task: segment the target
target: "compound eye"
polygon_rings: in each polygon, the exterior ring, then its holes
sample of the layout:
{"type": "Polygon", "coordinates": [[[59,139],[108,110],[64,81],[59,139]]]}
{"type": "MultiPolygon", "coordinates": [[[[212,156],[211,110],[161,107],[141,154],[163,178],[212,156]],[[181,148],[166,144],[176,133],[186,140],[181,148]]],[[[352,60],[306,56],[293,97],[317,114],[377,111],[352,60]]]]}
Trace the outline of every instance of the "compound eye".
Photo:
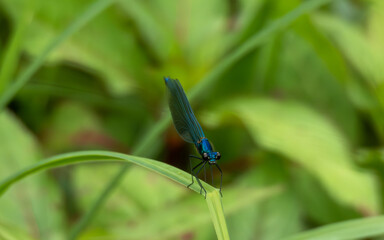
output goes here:
{"type": "Polygon", "coordinates": [[[221,157],[221,154],[218,152],[217,151],[216,158],[218,161],[221,157]]]}
{"type": "Polygon", "coordinates": [[[203,153],[203,159],[205,160],[209,160],[208,155],[207,153],[203,153]]]}

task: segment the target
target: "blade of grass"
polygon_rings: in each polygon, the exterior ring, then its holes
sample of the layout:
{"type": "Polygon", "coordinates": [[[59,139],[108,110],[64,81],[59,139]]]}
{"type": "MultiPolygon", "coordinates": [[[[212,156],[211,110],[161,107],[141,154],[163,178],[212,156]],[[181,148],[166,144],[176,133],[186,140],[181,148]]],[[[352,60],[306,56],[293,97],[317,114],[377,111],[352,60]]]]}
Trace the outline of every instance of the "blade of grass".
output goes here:
{"type": "MultiPolygon", "coordinates": [[[[146,168],[169,178],[185,186],[189,185],[190,181],[190,174],[165,163],[149,159],[114,152],[102,151],[83,151],[79,152],[61,154],[36,163],[14,174],[0,182],[0,196],[4,194],[10,187],[25,178],[29,176],[44,170],[79,163],[101,161],[120,161],[133,163],[146,168]]],[[[207,191],[207,204],[210,211],[210,215],[214,225],[219,240],[220,239],[229,239],[229,236],[223,210],[222,199],[217,189],[202,181],[203,186],[207,191]]],[[[251,194],[252,198],[247,198],[246,201],[237,201],[237,204],[231,207],[231,211],[248,204],[254,197],[257,199],[261,199],[270,195],[276,194],[281,191],[281,187],[277,186],[262,191],[258,190],[251,194]]],[[[196,183],[189,188],[196,192],[200,192],[200,186],[196,183]]]]}
{"type": "MultiPolygon", "coordinates": [[[[259,33],[257,33],[238,48],[221,62],[205,77],[191,91],[188,95],[191,102],[193,102],[198,95],[203,92],[216,82],[222,74],[239,60],[262,44],[266,41],[291,24],[299,17],[316,9],[332,1],[333,0],[314,0],[310,1],[307,1],[291,12],[281,18],[276,20],[259,33]]],[[[71,239],[75,239],[79,234],[89,223],[96,214],[97,211],[108,197],[108,194],[119,184],[127,169],[127,167],[123,167],[117,175],[109,182],[104,190],[95,201],[88,212],[87,211],[71,231],[71,239]]],[[[169,115],[162,118],[153,128],[149,129],[148,134],[143,137],[133,152],[133,155],[140,155],[145,154],[145,149],[151,146],[163,130],[165,130],[171,119],[169,115]]]]}
{"type": "Polygon", "coordinates": [[[99,0],[94,3],[88,7],[84,13],[82,14],[67,27],[58,37],[54,39],[30,65],[15,79],[14,83],[5,90],[4,94],[0,96],[0,111],[2,111],[11,100],[17,93],[31,78],[36,71],[41,67],[48,56],[67,39],[90,21],[101,12],[112,4],[116,0],[99,0]]]}
{"type": "MultiPolygon", "coordinates": [[[[0,196],[11,186],[24,178],[38,172],[46,169],[50,169],[62,166],[84,162],[107,161],[119,161],[130,162],[146,168],[169,178],[185,186],[190,185],[190,174],[165,163],[153,160],[114,152],[102,151],[84,151],[80,152],[76,152],[58,155],[39,162],[14,174],[0,182],[0,196]]],[[[208,194],[212,194],[212,192],[217,192],[216,196],[219,196],[218,190],[203,181],[202,183],[208,194]]],[[[225,219],[220,219],[219,224],[220,233],[227,231],[226,228],[225,219]]],[[[200,192],[200,186],[196,183],[188,187],[196,192],[200,192]]],[[[216,210],[216,216],[224,216],[223,212],[220,213],[216,210]]],[[[70,232],[70,238],[75,238],[74,232],[70,232]]],[[[214,209],[220,209],[218,206],[213,206],[214,209]]],[[[217,204],[217,198],[213,205],[217,204]]],[[[220,238],[223,239],[230,239],[228,238],[220,238]]]]}
{"type": "MultiPolygon", "coordinates": [[[[82,151],[70,153],[61,154],[36,163],[14,174],[0,182],[0,197],[9,187],[26,177],[33,174],[46,169],[49,169],[72,164],[85,162],[106,161],[120,161],[133,163],[158,173],[171,179],[185,186],[190,185],[190,174],[172,166],[159,161],[149,159],[115,152],[103,151],[82,151]]],[[[205,189],[210,193],[219,190],[204,182],[202,182],[205,189]]],[[[200,192],[199,184],[194,184],[189,188],[196,192],[200,192]]]]}
{"type": "Polygon", "coordinates": [[[318,240],[325,239],[323,240],[334,239],[342,240],[345,239],[362,239],[377,236],[384,233],[384,216],[378,216],[380,217],[375,217],[352,220],[332,224],[328,225],[312,230],[306,231],[290,237],[286,238],[286,240],[297,240],[314,239],[318,240]]]}
{"type": "Polygon", "coordinates": [[[229,239],[229,235],[228,230],[226,224],[224,213],[221,196],[220,196],[219,192],[216,191],[214,192],[207,193],[206,201],[209,209],[212,221],[213,222],[217,237],[220,240],[225,239],[229,239]]]}
{"type": "Polygon", "coordinates": [[[15,28],[13,32],[10,40],[2,59],[0,71],[0,96],[4,92],[16,70],[17,64],[18,59],[23,41],[23,38],[27,28],[33,16],[35,7],[35,1],[32,0],[27,2],[22,11],[19,18],[15,24],[15,28]]]}

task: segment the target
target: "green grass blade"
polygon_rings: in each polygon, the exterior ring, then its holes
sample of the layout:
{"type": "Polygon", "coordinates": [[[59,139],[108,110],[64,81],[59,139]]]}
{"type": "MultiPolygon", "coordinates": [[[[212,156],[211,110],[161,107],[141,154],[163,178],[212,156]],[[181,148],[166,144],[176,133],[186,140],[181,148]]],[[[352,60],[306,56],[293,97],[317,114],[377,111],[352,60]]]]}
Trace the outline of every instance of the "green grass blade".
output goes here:
{"type": "Polygon", "coordinates": [[[285,239],[288,240],[303,240],[310,239],[323,240],[336,239],[340,240],[347,239],[362,239],[377,236],[384,233],[384,215],[379,217],[375,217],[353,220],[336,223],[325,226],[312,230],[301,233],[285,239]]]}
{"type": "MultiPolygon", "coordinates": [[[[105,151],[82,151],[80,152],[76,152],[58,155],[39,162],[16,173],[1,182],[0,183],[0,196],[11,186],[20,180],[30,175],[43,170],[78,163],[84,162],[107,161],[117,161],[130,162],[154,171],[171,179],[185,186],[189,185],[191,180],[191,176],[190,174],[170,165],[157,161],[153,160],[120,153],[105,151]]],[[[202,182],[205,189],[209,192],[217,191],[215,188],[208,184],[202,182]]],[[[194,184],[189,188],[196,192],[200,191],[198,184],[194,184]]]]}
{"type": "Polygon", "coordinates": [[[0,95],[4,92],[17,68],[17,63],[20,53],[21,48],[26,30],[31,20],[34,13],[35,4],[33,0],[32,1],[28,1],[21,13],[19,18],[15,24],[15,29],[12,34],[11,38],[2,58],[1,66],[0,71],[0,95]]]}
{"type": "Polygon", "coordinates": [[[222,201],[222,199],[219,192],[218,191],[215,191],[207,193],[206,201],[209,209],[212,221],[213,222],[217,237],[220,240],[225,240],[230,239],[226,224],[223,208],[222,201]]]}
{"type": "Polygon", "coordinates": [[[71,24],[55,39],[49,44],[46,48],[15,80],[13,84],[8,87],[2,96],[0,96],[0,112],[17,93],[30,79],[37,70],[41,67],[48,56],[59,46],[72,35],[85,25],[101,12],[112,4],[115,0],[99,0],[94,3],[80,16],[71,24]]]}
{"type": "MultiPolygon", "coordinates": [[[[189,186],[191,179],[191,175],[179,169],[165,163],[149,159],[114,152],[102,151],[81,151],[83,152],[78,152],[63,154],[43,160],[12,175],[1,182],[0,183],[0,196],[11,186],[24,178],[43,170],[68,165],[85,162],[106,161],[117,161],[130,162],[146,168],[169,178],[185,186],[189,186]]],[[[215,229],[219,229],[218,233],[221,236],[228,236],[221,200],[217,189],[202,181],[202,184],[207,192],[207,200],[209,203],[210,209],[217,217],[213,217],[215,220],[215,229]]],[[[200,192],[200,187],[196,182],[189,188],[196,192],[200,192]]],[[[77,237],[77,233],[82,229],[80,228],[70,233],[70,238],[72,239],[77,237]]],[[[228,238],[219,238],[222,239],[230,239],[228,238]]]]}
{"type": "MultiPolygon", "coordinates": [[[[259,46],[289,25],[299,17],[316,9],[332,1],[330,0],[315,0],[311,1],[306,1],[296,9],[277,20],[260,32],[257,33],[226,58],[219,64],[204,78],[200,82],[191,92],[189,96],[192,103],[196,97],[207,89],[219,79],[220,75],[224,73],[227,69],[233,65],[239,60],[250,52],[254,50],[259,46]]],[[[112,188],[114,188],[118,185],[127,169],[125,166],[108,184],[104,190],[88,211],[75,226],[77,234],[70,234],[76,237],[80,232],[83,229],[87,226],[92,218],[96,214],[95,212],[104,202],[107,198],[106,194],[112,192],[112,188]]],[[[134,155],[143,155],[146,146],[150,146],[158,137],[170,122],[170,117],[168,115],[163,117],[160,121],[149,130],[148,135],[151,139],[144,137],[142,142],[135,148],[134,155]]]]}

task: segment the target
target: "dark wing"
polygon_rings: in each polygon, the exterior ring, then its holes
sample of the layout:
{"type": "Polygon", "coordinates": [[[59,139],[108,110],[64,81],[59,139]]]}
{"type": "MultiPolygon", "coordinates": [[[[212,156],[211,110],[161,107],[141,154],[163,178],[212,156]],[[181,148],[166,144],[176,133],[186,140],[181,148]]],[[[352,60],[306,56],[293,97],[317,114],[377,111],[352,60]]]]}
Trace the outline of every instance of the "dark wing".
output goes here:
{"type": "Polygon", "coordinates": [[[168,78],[164,78],[169,94],[169,105],[175,128],[181,137],[186,141],[191,143],[195,143],[205,136],[200,125],[197,120],[194,114],[190,105],[183,89],[179,81],[174,79],[168,78]]]}

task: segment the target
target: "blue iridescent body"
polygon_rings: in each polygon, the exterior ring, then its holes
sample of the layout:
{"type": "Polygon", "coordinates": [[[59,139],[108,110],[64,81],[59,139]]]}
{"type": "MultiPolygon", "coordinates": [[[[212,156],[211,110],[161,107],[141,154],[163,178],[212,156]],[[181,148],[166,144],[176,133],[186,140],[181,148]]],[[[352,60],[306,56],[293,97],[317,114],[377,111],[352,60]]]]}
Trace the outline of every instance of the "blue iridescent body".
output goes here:
{"type": "MultiPolygon", "coordinates": [[[[204,167],[204,173],[207,162],[210,167],[214,165],[219,169],[220,173],[222,172],[216,161],[219,160],[221,156],[220,152],[215,152],[210,142],[205,136],[203,131],[194,114],[183,89],[180,83],[177,79],[172,79],[168,77],[164,78],[169,94],[169,105],[174,125],[178,133],[186,142],[193,143],[201,156],[201,158],[190,156],[202,160],[202,161],[191,170],[201,188],[206,192],[197,176],[204,167]],[[197,172],[194,172],[195,168],[197,172]]],[[[221,192],[221,184],[220,185],[220,194],[221,192]]],[[[193,183],[193,176],[192,179],[192,183],[188,187],[193,183]]],[[[221,181],[222,179],[222,173],[221,175],[221,181]]]]}

